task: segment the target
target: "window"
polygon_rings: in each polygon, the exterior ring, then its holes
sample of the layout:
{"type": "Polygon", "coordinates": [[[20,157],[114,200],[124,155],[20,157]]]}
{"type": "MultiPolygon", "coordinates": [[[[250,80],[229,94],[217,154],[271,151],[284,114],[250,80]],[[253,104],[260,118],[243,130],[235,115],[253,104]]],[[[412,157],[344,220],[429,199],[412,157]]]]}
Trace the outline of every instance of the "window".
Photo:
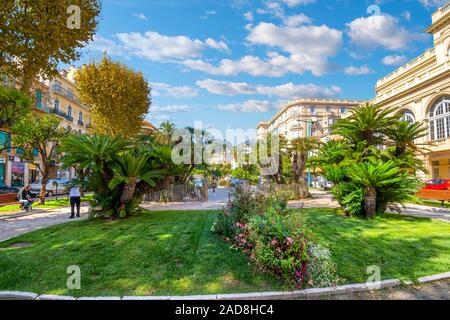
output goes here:
{"type": "Polygon", "coordinates": [[[326,112],[330,112],[331,111],[331,107],[327,106],[326,108],[326,112]]]}
{"type": "Polygon", "coordinates": [[[40,90],[36,90],[35,97],[36,95],[36,106],[38,109],[42,109],[42,91],[40,90]]]}
{"type": "Polygon", "coordinates": [[[67,114],[70,119],[72,116],[72,107],[70,106],[68,106],[68,109],[67,114]]]}
{"type": "Polygon", "coordinates": [[[316,107],[315,106],[311,106],[310,109],[311,114],[314,115],[316,114],[316,107]]]}
{"type": "Polygon", "coordinates": [[[450,97],[443,97],[437,101],[431,109],[429,114],[430,126],[430,140],[438,140],[445,139],[450,137],[450,97]]]}
{"type": "Polygon", "coordinates": [[[80,110],[79,115],[78,123],[79,121],[79,123],[83,123],[83,114],[80,110]]]}
{"type": "Polygon", "coordinates": [[[57,113],[59,110],[59,100],[56,99],[54,103],[54,108],[57,113]]]}
{"type": "Polygon", "coordinates": [[[347,109],[346,107],[341,107],[340,110],[341,115],[342,114],[346,113],[347,109]]]}
{"type": "Polygon", "coordinates": [[[408,111],[405,111],[402,115],[400,119],[402,121],[406,121],[410,123],[414,123],[415,121],[415,117],[413,113],[411,111],[407,110],[408,111]]]}

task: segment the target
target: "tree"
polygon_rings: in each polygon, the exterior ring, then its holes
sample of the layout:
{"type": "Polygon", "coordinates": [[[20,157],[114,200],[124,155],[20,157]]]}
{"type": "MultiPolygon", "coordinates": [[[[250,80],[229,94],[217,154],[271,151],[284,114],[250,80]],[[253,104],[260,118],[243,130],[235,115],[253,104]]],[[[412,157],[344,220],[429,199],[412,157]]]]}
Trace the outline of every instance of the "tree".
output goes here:
{"type": "Polygon", "coordinates": [[[367,104],[365,106],[357,108],[351,110],[351,116],[347,118],[339,119],[333,127],[333,134],[341,136],[355,145],[361,142],[364,142],[371,146],[384,143],[383,142],[384,135],[388,129],[398,121],[398,118],[390,115],[396,110],[393,108],[383,109],[375,105],[367,104]]]}
{"type": "Polygon", "coordinates": [[[39,75],[50,77],[57,74],[57,67],[61,64],[68,64],[72,61],[78,60],[80,56],[80,49],[93,39],[97,28],[97,18],[100,12],[100,0],[60,0],[56,1],[40,0],[2,0],[2,5],[0,9],[0,32],[1,36],[0,47],[0,72],[12,77],[20,79],[20,85],[21,91],[29,93],[33,80],[39,75]]]}
{"type": "Polygon", "coordinates": [[[393,210],[400,210],[398,205],[407,202],[417,190],[418,180],[415,176],[415,171],[423,168],[423,161],[418,158],[416,154],[424,152],[424,144],[417,144],[417,140],[426,136],[426,130],[421,123],[411,124],[400,120],[398,116],[392,115],[393,109],[383,109],[376,106],[367,104],[354,111],[350,117],[339,121],[334,127],[333,135],[340,134],[340,140],[327,142],[319,150],[317,159],[325,177],[336,184],[332,192],[346,214],[361,215],[372,219],[376,213],[383,213],[389,208],[393,210]]]}
{"type": "Polygon", "coordinates": [[[293,178],[296,183],[300,182],[303,176],[304,171],[306,167],[307,161],[309,157],[309,153],[317,148],[319,144],[319,142],[316,138],[312,137],[306,138],[298,138],[294,140],[290,143],[289,150],[292,156],[292,162],[293,178]]]}
{"type": "Polygon", "coordinates": [[[61,161],[67,166],[76,166],[89,170],[90,174],[87,179],[88,185],[94,192],[90,212],[91,216],[97,216],[117,218],[124,218],[136,211],[142,200],[142,196],[164,178],[166,170],[160,165],[164,162],[160,160],[152,145],[141,145],[132,140],[125,139],[119,135],[115,137],[95,135],[74,135],[63,140],[62,149],[66,152],[61,161]]]}
{"type": "Polygon", "coordinates": [[[42,177],[42,182],[39,196],[41,205],[45,203],[46,187],[48,182],[50,173],[50,169],[56,159],[58,152],[58,148],[62,139],[68,135],[70,129],[63,128],[59,127],[60,122],[58,118],[52,115],[38,116],[32,116],[30,115],[20,120],[13,128],[14,135],[13,142],[15,147],[23,149],[24,153],[23,157],[32,161],[36,160],[33,154],[34,149],[37,151],[40,161],[36,161],[35,163],[42,177]]]}
{"type": "Polygon", "coordinates": [[[366,218],[372,218],[375,216],[377,209],[377,190],[384,187],[401,182],[405,178],[402,174],[395,161],[391,161],[385,162],[381,160],[376,160],[378,161],[365,162],[358,165],[353,165],[349,171],[349,176],[354,184],[356,184],[362,187],[364,191],[364,210],[366,218]]]}
{"type": "Polygon", "coordinates": [[[133,71],[121,63],[112,61],[111,59],[105,56],[100,63],[93,62],[83,66],[75,75],[81,103],[91,106],[91,114],[93,122],[92,133],[103,135],[132,137],[136,135],[140,132],[143,119],[149,110],[150,102],[150,88],[142,73],[133,71]]]}
{"type": "Polygon", "coordinates": [[[13,127],[15,123],[21,119],[26,117],[30,113],[31,109],[32,102],[30,98],[25,94],[13,88],[7,88],[0,85],[0,128],[9,128],[13,127]]]}
{"type": "Polygon", "coordinates": [[[157,137],[158,141],[163,144],[170,145],[172,144],[172,140],[171,140],[176,128],[174,124],[168,121],[166,121],[161,123],[159,130],[158,128],[157,137]]]}

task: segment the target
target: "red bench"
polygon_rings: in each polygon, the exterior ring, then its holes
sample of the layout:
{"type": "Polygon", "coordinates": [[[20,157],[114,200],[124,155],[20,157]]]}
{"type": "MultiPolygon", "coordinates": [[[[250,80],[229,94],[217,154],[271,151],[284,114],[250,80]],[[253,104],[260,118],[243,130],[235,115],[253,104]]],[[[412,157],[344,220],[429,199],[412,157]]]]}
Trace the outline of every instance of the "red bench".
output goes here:
{"type": "Polygon", "coordinates": [[[0,194],[0,205],[2,205],[18,203],[17,196],[17,194],[15,193],[8,193],[4,194],[0,194]]]}
{"type": "Polygon", "coordinates": [[[435,200],[443,202],[442,203],[442,207],[444,207],[445,200],[450,202],[450,190],[435,190],[421,189],[415,196],[421,199],[435,200]]]}

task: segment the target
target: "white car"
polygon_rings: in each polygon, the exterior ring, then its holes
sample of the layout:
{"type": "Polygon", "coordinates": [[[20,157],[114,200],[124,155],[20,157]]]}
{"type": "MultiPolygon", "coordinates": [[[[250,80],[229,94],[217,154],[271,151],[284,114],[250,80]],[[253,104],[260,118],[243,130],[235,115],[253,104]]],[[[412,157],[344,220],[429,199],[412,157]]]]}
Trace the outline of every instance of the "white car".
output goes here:
{"type": "MultiPolygon", "coordinates": [[[[66,187],[69,181],[70,180],[60,179],[52,179],[50,180],[49,180],[46,186],[46,196],[64,195],[68,193],[67,187],[66,187]]],[[[32,184],[31,185],[31,190],[33,193],[37,193],[39,195],[41,188],[42,182],[38,181],[32,184]]]]}

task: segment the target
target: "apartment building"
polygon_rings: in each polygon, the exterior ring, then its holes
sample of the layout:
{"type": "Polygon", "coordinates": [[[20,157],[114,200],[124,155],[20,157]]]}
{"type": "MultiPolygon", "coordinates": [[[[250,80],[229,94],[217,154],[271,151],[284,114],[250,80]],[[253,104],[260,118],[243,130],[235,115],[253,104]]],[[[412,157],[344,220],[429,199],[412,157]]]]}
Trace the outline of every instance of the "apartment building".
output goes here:
{"type": "Polygon", "coordinates": [[[290,102],[280,109],[274,117],[269,121],[260,122],[257,127],[257,135],[259,139],[265,137],[268,133],[282,135],[289,141],[293,140],[300,137],[306,137],[310,136],[325,139],[330,132],[332,125],[349,110],[362,104],[365,101],[351,100],[321,99],[298,99],[290,102]]]}
{"type": "MultiPolygon", "coordinates": [[[[91,120],[89,108],[79,102],[74,78],[75,68],[70,68],[51,80],[38,80],[34,81],[31,90],[34,97],[33,113],[46,113],[56,115],[61,121],[61,126],[68,128],[75,132],[82,133],[86,133],[91,124],[91,120]]],[[[0,128],[0,145],[4,146],[4,150],[0,153],[0,184],[11,186],[21,186],[36,181],[39,176],[38,169],[35,164],[20,158],[24,151],[11,145],[11,134],[9,130],[4,128],[0,128]]],[[[50,178],[71,179],[74,175],[73,170],[62,170],[58,163],[55,162],[55,166],[51,169],[50,178]]],[[[12,81],[5,78],[2,83],[10,87],[16,85],[12,81]]],[[[35,156],[38,157],[38,153],[34,152],[35,156]]],[[[39,163],[39,159],[33,162],[39,163]]]]}
{"type": "Polygon", "coordinates": [[[450,178],[450,2],[449,2],[432,14],[432,25],[425,31],[434,36],[434,46],[415,59],[407,63],[378,81],[376,85],[376,97],[370,102],[387,108],[395,107],[397,111],[405,120],[413,122],[418,121],[424,122],[429,128],[429,135],[422,142],[429,141],[435,144],[423,158],[428,171],[426,175],[422,173],[422,179],[450,178]]]}

